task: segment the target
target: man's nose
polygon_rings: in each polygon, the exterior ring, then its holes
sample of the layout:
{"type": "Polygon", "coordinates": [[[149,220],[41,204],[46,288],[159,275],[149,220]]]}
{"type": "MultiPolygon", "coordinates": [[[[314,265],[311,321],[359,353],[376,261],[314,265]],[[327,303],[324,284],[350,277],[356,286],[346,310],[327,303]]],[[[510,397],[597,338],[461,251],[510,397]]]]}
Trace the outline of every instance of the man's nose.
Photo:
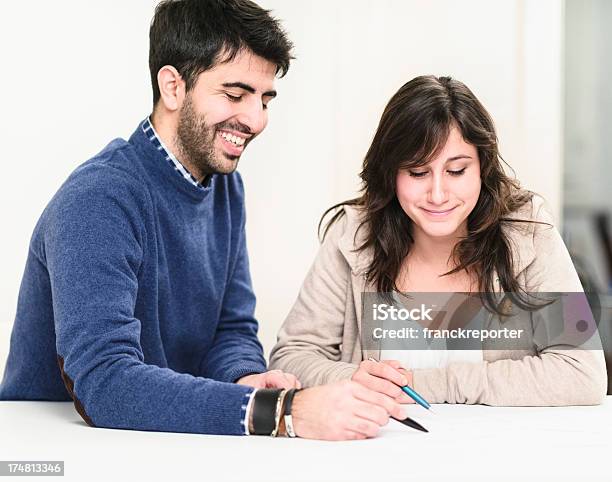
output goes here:
{"type": "Polygon", "coordinates": [[[254,99],[250,102],[245,102],[241,111],[237,117],[238,121],[248,127],[253,135],[256,135],[263,131],[267,124],[267,113],[260,101],[254,99]]]}

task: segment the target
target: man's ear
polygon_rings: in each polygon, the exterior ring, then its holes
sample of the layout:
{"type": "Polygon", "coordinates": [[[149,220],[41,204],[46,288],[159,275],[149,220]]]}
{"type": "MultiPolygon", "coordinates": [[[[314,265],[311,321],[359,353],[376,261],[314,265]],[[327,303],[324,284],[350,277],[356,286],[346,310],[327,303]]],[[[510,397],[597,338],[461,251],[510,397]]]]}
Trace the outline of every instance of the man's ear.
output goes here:
{"type": "Polygon", "coordinates": [[[157,80],[160,92],[160,100],[168,111],[175,111],[179,109],[183,102],[185,94],[185,83],[176,68],[170,65],[166,65],[159,70],[157,76],[157,80]]]}

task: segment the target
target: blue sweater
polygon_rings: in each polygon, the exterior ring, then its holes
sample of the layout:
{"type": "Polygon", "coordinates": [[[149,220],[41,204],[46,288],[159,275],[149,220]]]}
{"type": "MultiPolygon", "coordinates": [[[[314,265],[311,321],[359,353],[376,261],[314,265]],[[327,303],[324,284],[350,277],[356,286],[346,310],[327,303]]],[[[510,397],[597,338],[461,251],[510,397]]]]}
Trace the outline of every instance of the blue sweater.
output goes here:
{"type": "Polygon", "coordinates": [[[252,291],[245,240],[245,216],[243,186],[239,174],[213,176],[207,188],[198,188],[181,177],[139,127],[127,142],[119,138],[74,171],[47,206],[33,233],[21,287],[8,360],[0,390],[0,400],[72,400],[84,420],[93,426],[132,429],[221,434],[244,434],[245,403],[252,389],[231,383],[244,375],[266,371],[262,348],[257,338],[257,323],[254,317],[255,298],[252,291]]]}

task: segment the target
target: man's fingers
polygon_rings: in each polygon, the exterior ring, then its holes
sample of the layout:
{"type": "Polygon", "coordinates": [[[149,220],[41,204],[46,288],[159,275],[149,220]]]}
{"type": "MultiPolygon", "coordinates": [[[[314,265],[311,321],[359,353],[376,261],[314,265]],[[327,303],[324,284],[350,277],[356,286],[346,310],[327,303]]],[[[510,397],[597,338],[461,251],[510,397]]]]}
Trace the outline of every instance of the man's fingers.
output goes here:
{"type": "Polygon", "coordinates": [[[375,405],[379,406],[385,409],[389,415],[398,418],[405,418],[403,410],[400,404],[390,397],[381,393],[376,392],[358,384],[354,388],[354,394],[357,399],[375,405]]]}
{"type": "Polygon", "coordinates": [[[363,440],[369,437],[361,433],[352,431],[350,430],[346,430],[338,440],[363,440]]]}
{"type": "Polygon", "coordinates": [[[355,415],[360,417],[371,421],[375,423],[379,426],[385,426],[388,422],[389,416],[386,410],[382,407],[378,406],[359,400],[358,399],[354,411],[355,415]]]}
{"type": "Polygon", "coordinates": [[[376,423],[364,418],[353,416],[348,423],[347,428],[350,431],[358,433],[363,435],[369,438],[373,438],[378,434],[380,426],[376,423]]]}

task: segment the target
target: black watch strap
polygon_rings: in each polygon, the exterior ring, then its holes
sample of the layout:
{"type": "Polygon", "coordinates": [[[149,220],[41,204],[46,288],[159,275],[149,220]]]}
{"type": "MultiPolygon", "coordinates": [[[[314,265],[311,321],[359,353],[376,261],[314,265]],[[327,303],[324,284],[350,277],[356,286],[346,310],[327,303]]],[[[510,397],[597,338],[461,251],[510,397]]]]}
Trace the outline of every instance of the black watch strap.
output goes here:
{"type": "Polygon", "coordinates": [[[281,390],[275,389],[258,389],[255,393],[253,401],[252,413],[253,429],[253,433],[256,435],[268,435],[272,434],[275,428],[275,418],[277,402],[281,392],[281,390]]]}
{"type": "Polygon", "coordinates": [[[291,415],[292,405],[293,400],[294,396],[300,389],[290,389],[285,396],[284,411],[283,415],[291,415]]]}
{"type": "Polygon", "coordinates": [[[293,438],[297,436],[294,429],[293,425],[292,412],[292,405],[295,394],[301,390],[299,389],[290,389],[285,396],[284,405],[283,416],[285,423],[285,429],[288,437],[293,438]]]}

